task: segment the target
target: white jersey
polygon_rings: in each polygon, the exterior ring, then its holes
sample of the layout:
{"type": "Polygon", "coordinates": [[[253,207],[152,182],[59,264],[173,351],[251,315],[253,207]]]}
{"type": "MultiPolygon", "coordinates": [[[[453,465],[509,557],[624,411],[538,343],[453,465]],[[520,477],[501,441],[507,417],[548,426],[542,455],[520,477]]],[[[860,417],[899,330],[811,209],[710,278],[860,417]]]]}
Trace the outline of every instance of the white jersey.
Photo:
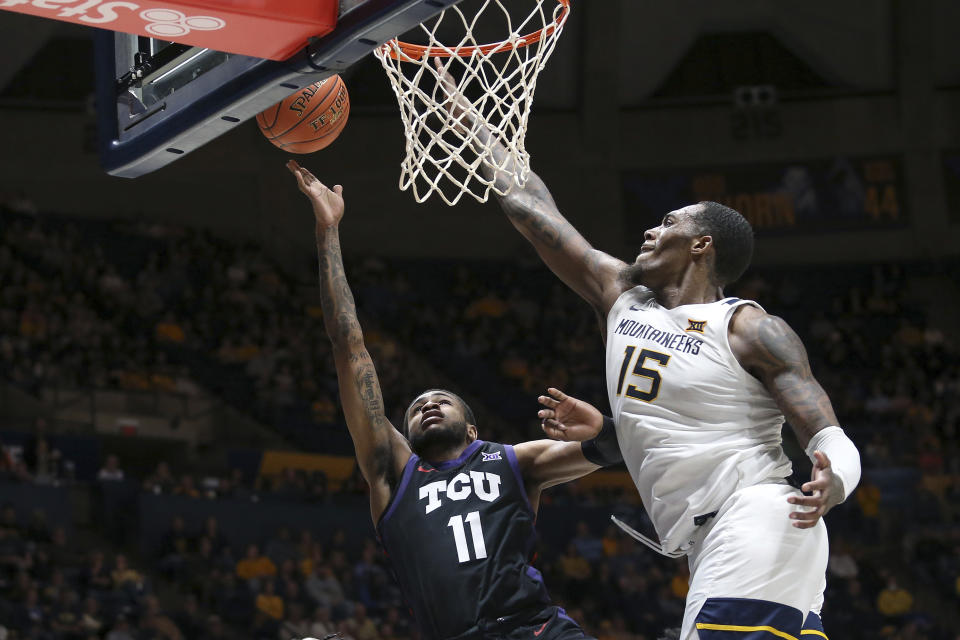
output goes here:
{"type": "Polygon", "coordinates": [[[739,364],[728,343],[728,323],[736,307],[756,302],[731,298],[705,304],[690,304],[668,310],[657,303],[651,290],[638,286],[621,294],[607,318],[606,355],[608,393],[623,458],[666,552],[685,551],[692,546],[692,535],[737,489],[762,483],[781,482],[791,474],[791,464],[780,446],[783,416],[769,392],[739,364]]]}

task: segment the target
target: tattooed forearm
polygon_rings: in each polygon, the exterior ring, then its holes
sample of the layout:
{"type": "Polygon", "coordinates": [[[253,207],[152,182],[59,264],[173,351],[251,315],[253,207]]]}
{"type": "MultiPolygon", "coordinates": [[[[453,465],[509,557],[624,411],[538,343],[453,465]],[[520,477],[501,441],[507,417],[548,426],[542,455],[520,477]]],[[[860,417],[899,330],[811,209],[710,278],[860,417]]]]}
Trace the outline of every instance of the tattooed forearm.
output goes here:
{"type": "Polygon", "coordinates": [[[319,275],[321,298],[325,327],[334,347],[345,347],[362,342],[362,331],[357,317],[354,299],[346,279],[339,240],[338,231],[336,227],[317,232],[317,241],[319,264],[319,275]]]}
{"type": "Polygon", "coordinates": [[[755,324],[756,333],[755,366],[759,371],[762,379],[804,445],[818,431],[826,426],[839,424],[827,395],[812,373],[804,346],[793,330],[780,318],[766,316],[755,324]]]}
{"type": "Polygon", "coordinates": [[[355,385],[365,411],[366,415],[380,415],[384,413],[382,398],[376,373],[372,363],[362,366],[357,369],[355,373],[355,385]]]}
{"type": "Polygon", "coordinates": [[[361,471],[368,482],[385,481],[391,490],[396,487],[397,455],[392,426],[386,417],[379,383],[373,361],[364,344],[363,335],[357,315],[354,298],[347,282],[336,227],[317,231],[320,288],[325,327],[333,345],[340,386],[340,394],[347,424],[354,442],[361,471]]]}

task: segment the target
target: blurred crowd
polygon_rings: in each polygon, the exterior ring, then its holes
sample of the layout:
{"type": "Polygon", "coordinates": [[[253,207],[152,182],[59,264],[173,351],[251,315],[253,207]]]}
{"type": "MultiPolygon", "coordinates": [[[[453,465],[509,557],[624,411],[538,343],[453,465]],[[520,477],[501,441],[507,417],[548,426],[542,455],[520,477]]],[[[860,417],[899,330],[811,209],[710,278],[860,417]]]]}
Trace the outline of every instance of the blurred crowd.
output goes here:
{"type": "MultiPolygon", "coordinates": [[[[309,450],[350,454],[336,400],[336,380],[312,281],[298,282],[255,246],[177,227],[67,222],[7,212],[0,228],[0,376],[34,394],[55,385],[219,395],[309,450]]],[[[864,477],[854,497],[828,517],[832,543],[825,624],[834,637],[952,638],[960,590],[960,351],[948,329],[957,302],[918,292],[915,282],[960,282],[960,264],[755,270],[726,293],[756,300],[794,326],[805,342],[813,368],[863,457],[864,477]]],[[[12,520],[2,535],[0,599],[6,627],[39,637],[200,638],[239,630],[258,638],[322,637],[321,630],[337,630],[356,640],[416,637],[378,549],[372,542],[343,546],[336,537],[361,540],[366,532],[281,534],[256,546],[232,548],[200,528],[175,519],[160,550],[143,557],[136,589],[84,578],[98,552],[106,573],[129,571],[123,548],[85,553],[50,561],[56,531],[40,534],[40,525],[12,520]],[[46,590],[58,574],[71,605],[46,590]],[[54,626],[66,608],[74,612],[73,626],[54,626]],[[83,627],[87,607],[100,626],[83,627]],[[166,588],[157,599],[151,584],[166,588]]],[[[388,261],[366,257],[349,262],[348,271],[387,402],[396,422],[413,394],[436,383],[415,363],[430,362],[433,373],[461,384],[500,420],[490,430],[481,411],[481,437],[516,442],[536,435],[534,396],[550,384],[606,408],[597,318],[539,264],[388,261]]],[[[585,522],[568,545],[546,541],[539,559],[554,597],[603,640],[652,640],[679,621],[686,582],[684,563],[662,559],[607,531],[595,531],[585,522]]],[[[274,479],[245,477],[239,470],[174,469],[163,459],[137,478],[105,455],[97,482],[127,481],[152,494],[324,504],[335,495],[363,501],[363,480],[356,475],[334,491],[323,474],[288,470],[274,479]]],[[[0,458],[0,479],[40,483],[70,474],[70,464],[40,436],[27,459],[0,458]]],[[[557,487],[544,500],[574,507],[636,502],[629,494],[557,487]]],[[[798,478],[809,473],[809,465],[793,445],[798,478]]]]}

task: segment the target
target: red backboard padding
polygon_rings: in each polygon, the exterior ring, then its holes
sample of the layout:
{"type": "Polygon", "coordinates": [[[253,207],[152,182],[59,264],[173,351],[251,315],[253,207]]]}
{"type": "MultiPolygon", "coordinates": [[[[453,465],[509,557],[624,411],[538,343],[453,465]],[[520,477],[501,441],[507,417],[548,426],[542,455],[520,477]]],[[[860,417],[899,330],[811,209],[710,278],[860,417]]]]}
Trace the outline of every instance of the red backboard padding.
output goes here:
{"type": "Polygon", "coordinates": [[[326,35],[337,26],[338,0],[181,0],[156,2],[152,0],[0,0],[0,9],[186,44],[273,60],[285,60],[305,46],[310,37],[326,35]]]}

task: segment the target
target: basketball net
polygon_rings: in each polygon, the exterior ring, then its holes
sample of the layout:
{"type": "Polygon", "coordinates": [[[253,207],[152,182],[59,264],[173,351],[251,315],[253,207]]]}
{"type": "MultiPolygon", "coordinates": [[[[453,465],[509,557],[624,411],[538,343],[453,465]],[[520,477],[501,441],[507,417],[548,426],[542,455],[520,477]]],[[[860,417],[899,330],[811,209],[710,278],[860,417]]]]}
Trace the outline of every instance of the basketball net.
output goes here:
{"type": "Polygon", "coordinates": [[[419,25],[428,43],[421,46],[393,39],[374,51],[387,74],[399,104],[405,132],[405,157],[401,164],[400,190],[412,189],[415,200],[421,204],[435,191],[447,205],[455,205],[465,193],[485,203],[491,190],[505,196],[513,186],[523,187],[530,173],[529,155],[523,144],[537,79],[553,50],[569,12],[569,0],[525,0],[534,7],[528,16],[520,21],[513,20],[510,10],[515,10],[519,0],[485,0],[475,14],[467,14],[455,4],[444,10],[434,21],[419,25]],[[497,20],[508,35],[503,41],[480,45],[473,32],[481,21],[486,26],[497,20]],[[454,44],[441,43],[439,33],[449,42],[451,30],[460,39],[454,44]],[[451,104],[455,102],[457,117],[451,116],[451,104]],[[435,66],[434,59],[440,60],[440,70],[435,66]]]}

